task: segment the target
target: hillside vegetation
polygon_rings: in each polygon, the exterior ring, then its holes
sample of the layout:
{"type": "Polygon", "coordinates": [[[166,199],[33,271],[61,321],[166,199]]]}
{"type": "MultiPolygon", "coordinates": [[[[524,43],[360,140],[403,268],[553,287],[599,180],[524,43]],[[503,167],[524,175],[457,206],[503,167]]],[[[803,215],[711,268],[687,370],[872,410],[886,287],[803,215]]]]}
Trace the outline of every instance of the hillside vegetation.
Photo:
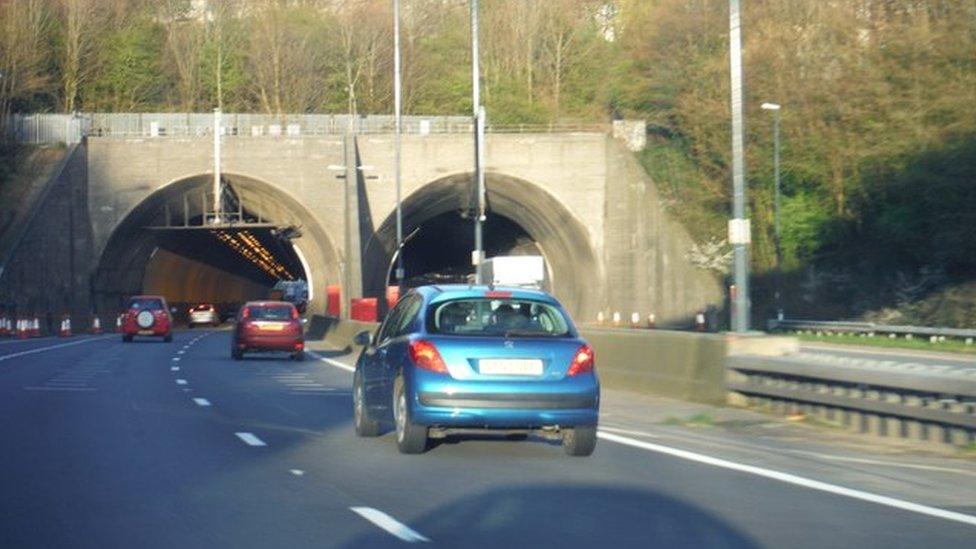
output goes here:
{"type": "MultiPolygon", "coordinates": [[[[800,316],[894,315],[917,321],[936,320],[912,305],[951,288],[957,314],[937,318],[973,319],[973,299],[957,299],[976,272],[976,0],[743,0],[743,28],[747,113],[747,170],[754,234],[752,252],[757,316],[769,315],[775,255],[772,226],[772,120],[759,106],[766,101],[783,104],[783,268],[787,311],[800,316]]],[[[391,111],[392,20],[390,0],[0,0],[0,111],[206,111],[219,104],[227,111],[384,113],[391,111]]],[[[483,0],[480,23],[484,97],[491,123],[606,122],[611,117],[643,118],[649,122],[649,148],[640,156],[674,210],[701,243],[723,239],[730,197],[729,153],[728,0],[483,0]]],[[[460,0],[403,0],[404,106],[408,113],[466,114],[471,111],[468,2],[460,0]]]]}

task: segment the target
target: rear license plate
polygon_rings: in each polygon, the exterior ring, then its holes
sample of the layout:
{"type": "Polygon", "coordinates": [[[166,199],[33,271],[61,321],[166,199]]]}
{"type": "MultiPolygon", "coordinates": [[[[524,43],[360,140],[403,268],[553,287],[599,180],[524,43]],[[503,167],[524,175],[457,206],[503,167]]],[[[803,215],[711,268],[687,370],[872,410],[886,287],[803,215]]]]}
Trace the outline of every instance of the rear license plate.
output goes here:
{"type": "Polygon", "coordinates": [[[139,330],[137,333],[140,335],[152,335],[154,334],[153,330],[139,330]]]}
{"type": "Polygon", "coordinates": [[[543,365],[541,360],[535,359],[480,359],[478,362],[479,373],[487,375],[514,375],[537,376],[543,374],[543,365]]]}
{"type": "Polygon", "coordinates": [[[287,324],[278,322],[267,322],[265,323],[260,323],[258,326],[260,330],[267,331],[283,331],[286,325],[287,324]]]}

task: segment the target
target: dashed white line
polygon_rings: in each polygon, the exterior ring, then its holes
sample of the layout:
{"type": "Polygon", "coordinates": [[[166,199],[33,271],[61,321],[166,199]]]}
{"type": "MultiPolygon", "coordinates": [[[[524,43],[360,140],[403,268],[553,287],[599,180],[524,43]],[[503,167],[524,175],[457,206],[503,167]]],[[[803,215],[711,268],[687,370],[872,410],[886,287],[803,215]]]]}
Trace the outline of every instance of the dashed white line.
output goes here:
{"type": "Polygon", "coordinates": [[[249,432],[236,432],[235,435],[244,442],[250,446],[267,446],[265,442],[253,434],[249,432]]]}
{"type": "Polygon", "coordinates": [[[296,469],[289,469],[290,473],[296,476],[302,476],[304,475],[304,471],[296,469]]]}
{"type": "Polygon", "coordinates": [[[637,431],[617,428],[605,426],[600,426],[599,429],[605,431],[607,431],[619,434],[627,434],[631,435],[644,437],[649,438],[661,438],[657,435],[641,431],[637,431]]]}
{"type": "Polygon", "coordinates": [[[187,380],[183,379],[176,379],[175,382],[179,385],[187,385],[187,380]]]}
{"type": "Polygon", "coordinates": [[[178,356],[179,355],[181,355],[185,354],[185,350],[181,350],[177,351],[178,356]]]}
{"type": "Polygon", "coordinates": [[[203,398],[193,398],[193,400],[198,406],[205,407],[211,406],[211,404],[207,399],[203,398]]]}
{"type": "Polygon", "coordinates": [[[23,388],[26,390],[35,391],[95,391],[95,388],[87,387],[67,387],[61,386],[57,387],[53,386],[28,386],[23,388]]]}
{"type": "Polygon", "coordinates": [[[376,509],[368,507],[350,507],[351,510],[385,531],[402,540],[410,543],[417,542],[429,542],[430,540],[416,531],[401,523],[389,515],[376,509]]]}
{"type": "Polygon", "coordinates": [[[180,357],[174,357],[173,356],[172,361],[177,362],[181,360],[180,357]]]}
{"type": "Polygon", "coordinates": [[[309,354],[315,357],[320,361],[335,367],[345,370],[349,372],[355,372],[355,366],[350,366],[338,361],[324,357],[313,351],[305,351],[309,354]]]}
{"type": "Polygon", "coordinates": [[[746,473],[815,490],[843,496],[929,516],[976,526],[976,516],[941,509],[894,498],[848,488],[756,466],[743,464],[692,452],[613,434],[602,430],[597,433],[599,438],[613,442],[713,466],[746,473]]]}
{"type": "Polygon", "coordinates": [[[169,369],[174,372],[180,371],[180,367],[178,366],[173,366],[169,369]]]}

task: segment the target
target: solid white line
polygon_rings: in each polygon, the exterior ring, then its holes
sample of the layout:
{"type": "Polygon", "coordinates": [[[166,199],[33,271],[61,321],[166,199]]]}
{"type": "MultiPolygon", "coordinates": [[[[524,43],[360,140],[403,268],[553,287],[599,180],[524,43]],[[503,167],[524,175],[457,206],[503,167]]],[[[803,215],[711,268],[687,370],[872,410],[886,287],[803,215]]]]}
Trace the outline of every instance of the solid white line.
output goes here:
{"type": "Polygon", "coordinates": [[[613,432],[619,434],[626,434],[645,437],[650,438],[660,438],[660,436],[648,433],[641,431],[637,431],[617,428],[605,426],[601,426],[600,429],[601,430],[613,432]]]}
{"type": "Polygon", "coordinates": [[[326,358],[320,355],[313,351],[305,351],[315,357],[320,361],[335,367],[351,372],[355,372],[355,367],[347,365],[338,361],[332,359],[326,358]]]}
{"type": "Polygon", "coordinates": [[[85,387],[70,387],[34,386],[23,387],[25,390],[36,391],[95,391],[95,388],[85,387]]]}
{"type": "Polygon", "coordinates": [[[385,531],[402,540],[410,543],[417,542],[429,542],[430,540],[407,526],[401,523],[389,515],[376,509],[368,507],[350,507],[351,510],[385,531]]]}
{"type": "Polygon", "coordinates": [[[815,490],[821,491],[934,517],[976,526],[976,516],[946,510],[849,488],[760,467],[738,463],[697,453],[625,437],[599,430],[598,437],[613,442],[713,466],[746,473],[815,490]]]}
{"type": "Polygon", "coordinates": [[[176,379],[175,382],[179,385],[186,385],[187,383],[188,382],[184,379],[176,379]]]}
{"type": "Polygon", "coordinates": [[[32,349],[15,353],[0,356],[0,361],[8,360],[14,358],[61,348],[87,343],[104,339],[116,336],[105,336],[86,339],[39,348],[32,349]]]}
{"type": "Polygon", "coordinates": [[[193,398],[193,401],[199,406],[204,407],[211,406],[210,402],[207,399],[203,398],[193,398]]]}
{"type": "Polygon", "coordinates": [[[248,432],[238,432],[234,434],[248,445],[253,446],[266,446],[266,443],[259,438],[253,434],[248,432]]]}

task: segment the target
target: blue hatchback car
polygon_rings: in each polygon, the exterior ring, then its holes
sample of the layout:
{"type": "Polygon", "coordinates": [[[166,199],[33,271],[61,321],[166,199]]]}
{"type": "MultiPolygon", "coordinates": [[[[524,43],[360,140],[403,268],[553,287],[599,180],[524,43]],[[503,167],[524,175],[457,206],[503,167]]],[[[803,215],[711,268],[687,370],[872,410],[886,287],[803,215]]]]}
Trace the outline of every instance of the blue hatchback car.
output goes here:
{"type": "Polygon", "coordinates": [[[592,348],[581,338],[561,304],[545,292],[528,289],[459,285],[420,286],[405,294],[374,335],[363,331],[355,339],[364,348],[356,364],[353,393],[356,433],[360,436],[378,436],[384,424],[394,424],[398,447],[401,453],[421,453],[427,448],[429,439],[486,430],[520,437],[532,432],[559,439],[568,455],[589,456],[595,449],[600,393],[592,348]]]}

